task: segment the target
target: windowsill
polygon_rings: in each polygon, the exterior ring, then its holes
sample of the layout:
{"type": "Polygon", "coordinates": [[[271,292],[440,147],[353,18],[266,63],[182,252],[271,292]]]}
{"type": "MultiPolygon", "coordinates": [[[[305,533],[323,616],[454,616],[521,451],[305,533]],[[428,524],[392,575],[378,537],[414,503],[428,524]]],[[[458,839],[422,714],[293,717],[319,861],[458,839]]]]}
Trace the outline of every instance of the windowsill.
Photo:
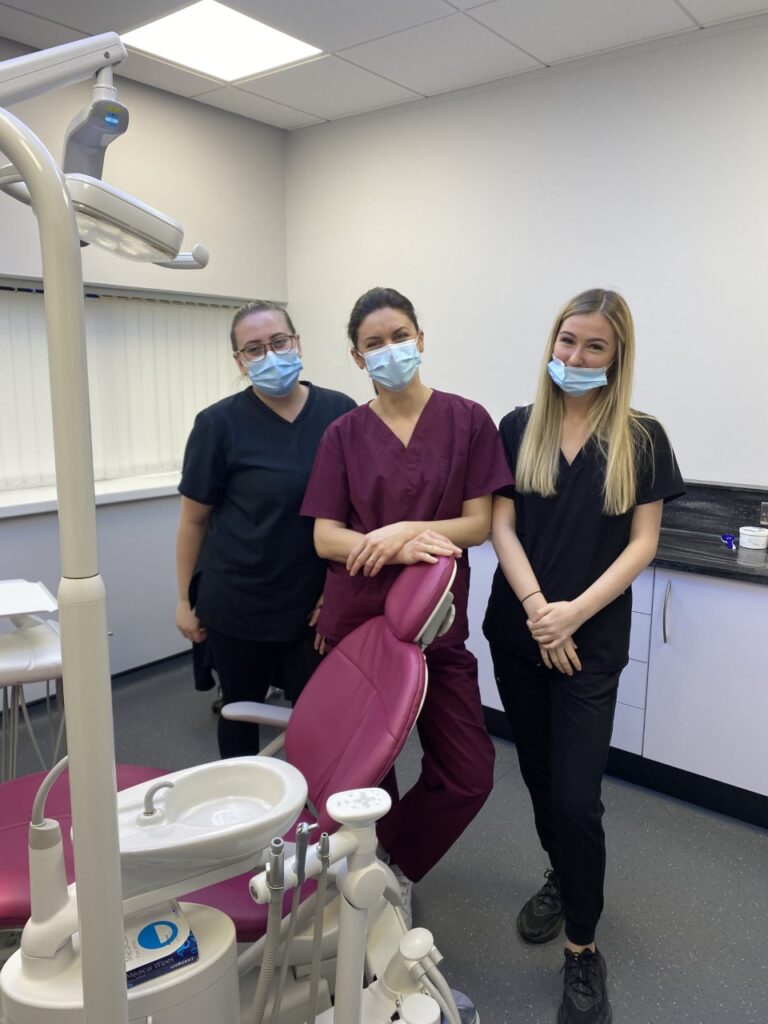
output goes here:
{"type": "MultiPolygon", "coordinates": [[[[95,486],[96,506],[174,495],[178,494],[180,471],[173,471],[142,476],[96,481],[95,486]]],[[[54,486],[12,491],[0,492],[0,518],[7,518],[53,512],[57,510],[58,503],[54,486]]]]}

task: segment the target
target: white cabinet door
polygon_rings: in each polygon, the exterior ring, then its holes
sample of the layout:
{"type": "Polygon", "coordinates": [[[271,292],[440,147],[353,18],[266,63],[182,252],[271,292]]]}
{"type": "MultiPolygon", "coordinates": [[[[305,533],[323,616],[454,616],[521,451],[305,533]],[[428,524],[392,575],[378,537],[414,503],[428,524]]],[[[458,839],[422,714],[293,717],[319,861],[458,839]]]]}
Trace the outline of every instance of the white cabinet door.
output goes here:
{"type": "Polygon", "coordinates": [[[768,587],[656,569],[643,749],[644,757],[768,796],[768,587]]]}
{"type": "Polygon", "coordinates": [[[482,545],[473,548],[469,554],[471,569],[471,582],[468,605],[469,636],[466,647],[477,657],[479,685],[482,703],[486,707],[502,711],[502,706],[496,685],[489,645],[482,632],[482,624],[497,563],[496,555],[489,539],[482,545]]]}

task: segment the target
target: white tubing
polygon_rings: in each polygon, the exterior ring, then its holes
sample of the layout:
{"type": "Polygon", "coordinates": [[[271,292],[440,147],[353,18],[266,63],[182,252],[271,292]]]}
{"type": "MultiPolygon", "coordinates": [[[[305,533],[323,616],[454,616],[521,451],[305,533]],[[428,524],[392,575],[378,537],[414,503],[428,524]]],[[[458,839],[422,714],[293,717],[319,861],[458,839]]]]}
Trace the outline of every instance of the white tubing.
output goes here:
{"type": "Polygon", "coordinates": [[[269,905],[265,948],[258,981],[253,1003],[251,1019],[252,1024],[262,1024],[266,1007],[269,989],[274,971],[276,956],[280,935],[280,926],[282,919],[282,905],[283,889],[273,889],[269,905]]]}
{"type": "Polygon", "coordinates": [[[308,1005],[307,1024],[313,1024],[316,1016],[319,990],[321,953],[328,872],[328,858],[321,857],[321,871],[315,896],[316,901],[311,962],[309,1003],[308,1005]]]}
{"type": "Polygon", "coordinates": [[[38,789],[33,804],[31,819],[31,824],[36,825],[42,824],[44,820],[44,809],[47,796],[54,783],[68,765],[68,757],[66,756],[51,768],[38,789]]]}
{"type": "Polygon", "coordinates": [[[289,965],[289,955],[295,932],[297,911],[301,894],[300,887],[295,887],[293,895],[288,930],[286,935],[278,983],[273,1004],[270,1020],[271,1024],[279,1024],[279,1013],[289,965]]]}
{"type": "Polygon", "coordinates": [[[428,956],[424,962],[427,978],[435,990],[435,998],[439,1004],[442,1012],[450,1024],[461,1024],[460,1015],[451,991],[444,977],[428,956]]]}

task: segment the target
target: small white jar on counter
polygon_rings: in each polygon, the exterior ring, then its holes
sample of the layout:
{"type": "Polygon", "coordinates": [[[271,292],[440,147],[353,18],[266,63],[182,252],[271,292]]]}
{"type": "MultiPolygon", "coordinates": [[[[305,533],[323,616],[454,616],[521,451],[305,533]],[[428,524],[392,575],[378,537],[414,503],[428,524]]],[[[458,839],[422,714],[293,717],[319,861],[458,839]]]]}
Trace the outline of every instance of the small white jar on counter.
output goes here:
{"type": "Polygon", "coordinates": [[[768,528],[764,527],[756,527],[744,526],[739,529],[739,545],[741,548],[758,549],[763,550],[768,548],[768,528]]]}

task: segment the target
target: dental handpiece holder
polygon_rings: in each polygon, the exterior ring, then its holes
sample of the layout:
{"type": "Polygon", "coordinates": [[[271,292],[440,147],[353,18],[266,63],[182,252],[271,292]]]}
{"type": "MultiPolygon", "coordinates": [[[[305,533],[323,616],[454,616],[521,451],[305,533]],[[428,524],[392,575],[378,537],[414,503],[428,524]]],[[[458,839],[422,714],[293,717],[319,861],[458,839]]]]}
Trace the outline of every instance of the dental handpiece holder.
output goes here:
{"type": "MultiPolygon", "coordinates": [[[[391,1019],[409,998],[419,1020],[441,1020],[441,1011],[446,1010],[447,1018],[459,1024],[458,1011],[436,965],[442,959],[428,930],[421,927],[405,932],[376,981],[363,988],[363,979],[367,971],[368,913],[385,897],[396,905],[399,901],[399,887],[389,867],[377,859],[376,823],[391,808],[391,799],[385,791],[377,788],[366,788],[337,793],[328,799],[326,809],[330,817],[343,827],[327,840],[327,862],[343,868],[335,874],[340,895],[339,925],[334,1007],[315,1017],[316,1024],[368,1024],[391,1019]],[[431,977],[439,978],[441,992],[437,991],[431,977]]],[[[288,890],[323,871],[322,843],[318,843],[306,856],[295,854],[282,864],[282,885],[288,890]]],[[[256,903],[268,904],[272,896],[269,873],[260,873],[251,880],[250,891],[256,903]]]]}

